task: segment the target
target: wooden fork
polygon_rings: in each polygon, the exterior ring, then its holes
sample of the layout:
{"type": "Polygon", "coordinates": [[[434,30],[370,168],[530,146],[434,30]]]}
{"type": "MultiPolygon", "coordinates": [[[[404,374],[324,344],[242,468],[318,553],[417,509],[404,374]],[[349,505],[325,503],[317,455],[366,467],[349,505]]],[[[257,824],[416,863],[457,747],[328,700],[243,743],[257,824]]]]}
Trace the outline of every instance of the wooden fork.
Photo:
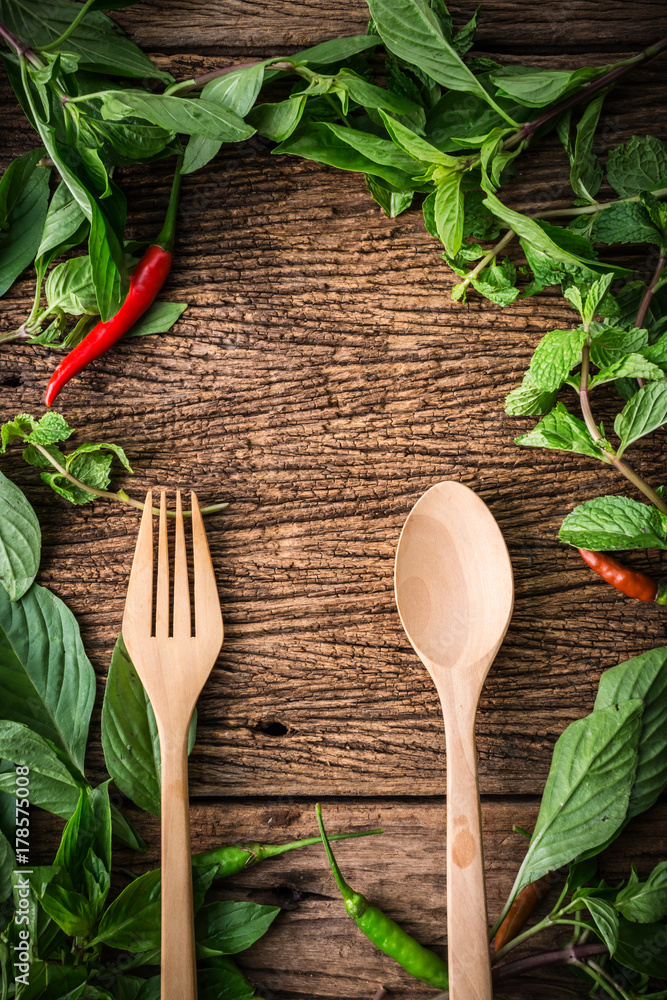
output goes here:
{"type": "Polygon", "coordinates": [[[165,492],[161,494],[158,552],[155,629],[153,625],[153,535],[152,492],[147,493],[127,594],[123,624],[123,635],[128,652],[151,702],[157,723],[161,754],[161,1000],[193,1000],[197,997],[189,815],[187,742],[190,719],[201,690],[210,673],[223,642],[223,624],[212,564],[197,498],[191,493],[194,576],[194,635],[192,631],[188,571],[180,490],[176,502],[176,530],[173,587],[173,626],[169,635],[170,585],[165,492]]]}

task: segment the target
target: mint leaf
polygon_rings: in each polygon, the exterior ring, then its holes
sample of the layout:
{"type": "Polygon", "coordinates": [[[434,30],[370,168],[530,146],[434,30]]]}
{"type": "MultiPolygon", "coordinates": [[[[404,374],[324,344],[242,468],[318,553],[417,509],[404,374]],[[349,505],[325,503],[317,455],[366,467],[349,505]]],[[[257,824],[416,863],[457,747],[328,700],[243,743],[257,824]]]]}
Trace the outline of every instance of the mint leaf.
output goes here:
{"type": "Polygon", "coordinates": [[[564,520],[559,533],[560,540],[575,547],[598,551],[619,551],[641,548],[667,549],[667,532],[658,511],[653,507],[622,496],[602,496],[577,506],[564,520]]]}
{"type": "Polygon", "coordinates": [[[646,380],[656,380],[664,378],[665,374],[661,368],[646,359],[643,355],[631,353],[604,368],[589,380],[589,390],[599,385],[613,381],[620,378],[642,378],[646,380]]]}
{"type": "Polygon", "coordinates": [[[78,456],[89,453],[93,453],[105,450],[113,453],[127,471],[131,473],[134,471],[130,465],[124,450],[121,446],[111,443],[86,443],[81,445],[68,456],[68,462],[78,456]]]}
{"type": "Polygon", "coordinates": [[[531,360],[528,371],[534,384],[543,390],[552,392],[560,388],[569,374],[582,360],[582,350],[587,338],[587,332],[579,327],[571,330],[554,330],[546,334],[538,344],[531,360]]]}
{"type": "Polygon", "coordinates": [[[540,421],[534,429],[516,440],[517,445],[548,448],[567,451],[588,456],[604,462],[608,462],[605,452],[595,444],[584,422],[571,414],[562,403],[558,403],[555,408],[540,421]]]}
{"type": "Polygon", "coordinates": [[[47,445],[54,444],[68,439],[74,432],[62,415],[54,411],[49,411],[42,416],[35,427],[26,438],[28,442],[36,444],[47,445]]]}
{"type": "Polygon", "coordinates": [[[617,193],[623,197],[632,197],[644,191],[667,186],[667,146],[654,136],[633,136],[628,143],[615,148],[609,154],[607,162],[607,180],[617,193]]]}
{"type": "Polygon", "coordinates": [[[596,242],[609,244],[622,243],[648,243],[659,245],[661,238],[661,233],[652,222],[649,214],[643,206],[635,202],[619,202],[599,212],[593,218],[591,229],[591,238],[596,242]]]}
{"type": "Polygon", "coordinates": [[[5,453],[8,444],[15,440],[25,440],[31,432],[37,426],[37,422],[30,414],[20,414],[11,421],[4,423],[0,430],[1,445],[0,449],[0,453],[5,453]]]}
{"type": "Polygon", "coordinates": [[[663,380],[649,383],[641,388],[626,405],[621,413],[616,416],[613,429],[622,442],[618,452],[619,457],[628,446],[640,438],[654,431],[667,423],[667,382],[663,380]]]}
{"type": "Polygon", "coordinates": [[[548,413],[555,403],[557,392],[549,392],[545,391],[535,384],[529,374],[525,375],[521,385],[509,393],[505,401],[505,411],[512,416],[542,415],[548,413]]]}
{"type": "MultiPolygon", "coordinates": [[[[606,327],[601,324],[593,323],[590,330],[591,340],[591,360],[594,365],[602,369],[608,367],[628,354],[641,352],[647,357],[645,350],[648,340],[648,330],[633,328],[628,330],[620,327],[606,327]]],[[[655,359],[649,358],[654,364],[658,363],[655,359]]]]}
{"type": "Polygon", "coordinates": [[[515,286],[516,276],[516,269],[510,260],[506,260],[500,264],[495,259],[491,265],[481,271],[476,278],[471,279],[471,283],[477,291],[491,301],[503,307],[514,301],[519,295],[519,289],[515,286]]]}

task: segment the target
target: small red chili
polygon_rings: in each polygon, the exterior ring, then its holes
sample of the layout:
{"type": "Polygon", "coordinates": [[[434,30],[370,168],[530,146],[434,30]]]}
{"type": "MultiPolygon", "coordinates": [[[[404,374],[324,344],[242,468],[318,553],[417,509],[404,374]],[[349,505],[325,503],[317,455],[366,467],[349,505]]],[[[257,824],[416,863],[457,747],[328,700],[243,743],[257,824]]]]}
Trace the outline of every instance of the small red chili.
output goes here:
{"type": "Polygon", "coordinates": [[[660,604],[667,604],[667,585],[661,581],[656,581],[645,574],[631,569],[612,557],[605,554],[578,548],[579,553],[589,567],[614,587],[628,596],[647,602],[656,602],[660,604]]]}
{"type": "Polygon", "coordinates": [[[164,284],[171,268],[175,233],[175,224],[181,174],[179,161],[176,168],[168,209],[163,228],[156,242],[148,248],[131,275],[129,291],[118,312],[108,320],[99,322],[75,348],[62,360],[53,373],[47,387],[45,401],[47,406],[51,406],[59,393],[69,380],[83,370],[88,364],[102,355],[126,333],[150,307],[164,284]]]}
{"type": "Polygon", "coordinates": [[[494,952],[498,952],[518,935],[533,912],[537,904],[546,894],[553,879],[553,873],[547,873],[535,882],[524,887],[514,900],[505,918],[501,924],[496,934],[494,944],[494,952]]]}

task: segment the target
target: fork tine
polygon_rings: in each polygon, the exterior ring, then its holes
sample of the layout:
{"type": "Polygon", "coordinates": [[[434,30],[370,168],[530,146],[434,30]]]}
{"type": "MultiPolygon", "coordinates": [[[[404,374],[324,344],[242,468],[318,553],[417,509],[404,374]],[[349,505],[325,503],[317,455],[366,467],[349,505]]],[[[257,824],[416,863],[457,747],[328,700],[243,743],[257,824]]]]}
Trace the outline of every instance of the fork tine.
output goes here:
{"type": "Polygon", "coordinates": [[[123,632],[128,634],[132,633],[147,637],[151,636],[152,618],[153,562],[152,493],[150,490],[146,496],[145,505],[141,521],[128,588],[123,623],[123,632]]]}
{"type": "Polygon", "coordinates": [[[173,616],[173,637],[191,636],[191,622],[190,599],[188,581],[188,572],[182,506],[181,491],[178,490],[176,500],[176,525],[174,571],[173,616]]]}
{"type": "Polygon", "coordinates": [[[194,567],[195,617],[195,636],[203,636],[206,630],[211,631],[222,619],[216,583],[207,540],[197,498],[193,491],[191,497],[194,567]]]}
{"type": "Polygon", "coordinates": [[[161,491],[158,550],[157,592],[156,601],[156,619],[155,634],[157,638],[166,638],[169,633],[169,567],[166,508],[166,493],[161,491]]]}

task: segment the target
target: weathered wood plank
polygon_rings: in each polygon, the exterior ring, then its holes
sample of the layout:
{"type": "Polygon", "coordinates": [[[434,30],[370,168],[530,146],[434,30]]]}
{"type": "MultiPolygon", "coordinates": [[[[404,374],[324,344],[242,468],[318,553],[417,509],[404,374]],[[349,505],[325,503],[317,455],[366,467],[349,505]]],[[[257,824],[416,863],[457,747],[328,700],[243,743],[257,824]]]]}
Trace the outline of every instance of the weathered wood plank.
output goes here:
{"type": "MultiPolygon", "coordinates": [[[[182,0],[167,7],[159,0],[147,0],[139,6],[119,12],[116,17],[142,46],[160,51],[191,49],[198,51],[226,51],[237,47],[247,50],[268,46],[304,47],[338,35],[365,33],[369,10],[363,0],[344,0],[333,5],[320,0],[273,0],[260,4],[247,0],[215,0],[203,7],[194,0],[182,0]]],[[[641,49],[664,34],[667,22],[664,5],[657,0],[641,0],[629,7],[620,0],[604,0],[591,4],[545,3],[528,7],[519,0],[486,0],[482,7],[477,45],[482,46],[494,45],[510,51],[547,51],[616,50],[629,42],[641,49]]],[[[475,2],[449,4],[456,25],[467,22],[475,10],[475,2]]]]}
{"type": "MultiPolygon", "coordinates": [[[[292,1000],[307,997],[370,1000],[380,984],[407,1000],[423,1000],[434,994],[409,976],[371,945],[347,918],[321,848],[314,847],[282,856],[216,885],[209,898],[247,898],[284,909],[268,936],[241,957],[241,963],[260,988],[260,996],[292,1000]]],[[[371,799],[323,800],[323,813],[329,832],[383,827],[383,836],[335,844],[336,856],[349,883],[427,945],[442,952],[446,934],[445,824],[443,799],[400,801],[371,799]]],[[[280,843],[316,834],[314,800],[286,797],[273,800],[259,799],[192,804],[193,850],[207,850],[219,845],[257,840],[280,843]]],[[[537,812],[536,800],[502,801],[484,801],[482,811],[490,919],[498,916],[525,851],[525,838],[512,832],[513,823],[532,828],[537,812]]],[[[614,883],[628,876],[631,860],[643,877],[667,854],[667,803],[662,803],[644,817],[638,817],[605,856],[600,872],[614,883]]],[[[144,857],[117,849],[113,864],[139,873],[159,865],[158,822],[136,812],[129,813],[150,844],[144,857]]],[[[45,861],[51,858],[56,842],[56,824],[48,821],[40,846],[45,861]]],[[[530,953],[540,952],[539,940],[531,944],[530,953]]]]}

